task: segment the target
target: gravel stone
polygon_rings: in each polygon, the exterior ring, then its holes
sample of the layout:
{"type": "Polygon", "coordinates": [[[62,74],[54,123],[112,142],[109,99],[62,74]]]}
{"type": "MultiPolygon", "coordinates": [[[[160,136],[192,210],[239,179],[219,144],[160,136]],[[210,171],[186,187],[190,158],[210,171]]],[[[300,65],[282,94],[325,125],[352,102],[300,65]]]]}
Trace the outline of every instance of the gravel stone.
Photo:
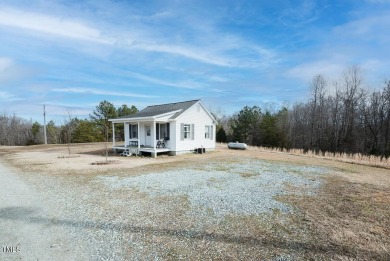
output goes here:
{"type": "Polygon", "coordinates": [[[98,181],[113,189],[136,189],[151,196],[187,196],[192,206],[196,209],[200,208],[212,210],[215,215],[222,216],[229,214],[256,214],[278,210],[282,212],[290,212],[292,208],[274,199],[277,196],[286,194],[285,189],[286,184],[301,188],[300,193],[310,193],[321,184],[317,177],[327,172],[326,168],[274,163],[258,160],[250,160],[237,163],[223,164],[214,163],[208,164],[197,169],[182,169],[165,171],[160,173],[152,173],[131,177],[121,178],[117,176],[98,176],[98,181]]]}

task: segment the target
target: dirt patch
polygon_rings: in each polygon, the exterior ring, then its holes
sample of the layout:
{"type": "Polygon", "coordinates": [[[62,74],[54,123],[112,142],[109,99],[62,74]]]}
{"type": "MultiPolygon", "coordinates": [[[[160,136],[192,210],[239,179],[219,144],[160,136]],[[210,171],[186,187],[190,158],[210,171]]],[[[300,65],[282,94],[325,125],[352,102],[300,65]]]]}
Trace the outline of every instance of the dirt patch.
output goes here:
{"type": "Polygon", "coordinates": [[[119,162],[114,160],[111,160],[107,161],[100,161],[91,163],[91,165],[109,165],[118,163],[119,162]]]}

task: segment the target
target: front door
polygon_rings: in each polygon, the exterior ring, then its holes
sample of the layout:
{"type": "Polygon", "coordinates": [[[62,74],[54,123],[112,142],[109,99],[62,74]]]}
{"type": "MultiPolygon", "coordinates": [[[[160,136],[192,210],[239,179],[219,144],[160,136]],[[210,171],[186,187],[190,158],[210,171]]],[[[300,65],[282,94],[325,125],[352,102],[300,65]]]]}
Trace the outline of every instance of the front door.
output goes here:
{"type": "Polygon", "coordinates": [[[146,125],[145,128],[145,146],[151,146],[151,127],[150,125],[146,125]]]}

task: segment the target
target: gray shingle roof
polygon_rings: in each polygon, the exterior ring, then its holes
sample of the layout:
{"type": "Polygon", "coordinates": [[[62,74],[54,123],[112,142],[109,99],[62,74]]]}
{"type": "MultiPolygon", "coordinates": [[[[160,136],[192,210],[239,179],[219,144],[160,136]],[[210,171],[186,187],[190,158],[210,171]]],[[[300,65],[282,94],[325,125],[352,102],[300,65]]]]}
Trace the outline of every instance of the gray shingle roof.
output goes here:
{"type": "Polygon", "coordinates": [[[187,101],[174,103],[157,105],[149,106],[138,112],[138,113],[126,116],[120,117],[121,118],[134,118],[147,117],[151,117],[171,112],[179,110],[181,110],[173,115],[170,119],[174,119],[178,117],[181,114],[200,100],[190,100],[192,101],[187,101]]]}

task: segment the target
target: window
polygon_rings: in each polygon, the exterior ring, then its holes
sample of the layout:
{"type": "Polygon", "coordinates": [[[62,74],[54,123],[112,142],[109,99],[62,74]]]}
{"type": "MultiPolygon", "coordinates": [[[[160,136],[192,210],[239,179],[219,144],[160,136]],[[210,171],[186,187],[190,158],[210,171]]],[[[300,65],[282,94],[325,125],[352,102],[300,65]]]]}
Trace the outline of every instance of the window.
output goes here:
{"type": "Polygon", "coordinates": [[[191,134],[190,129],[190,125],[186,124],[185,126],[184,124],[184,139],[190,139],[190,132],[191,134]]]}
{"type": "Polygon", "coordinates": [[[160,124],[159,138],[162,139],[163,139],[167,136],[166,133],[166,125],[164,124],[160,124]]]}
{"type": "Polygon", "coordinates": [[[205,128],[205,139],[213,139],[213,126],[211,125],[206,125],[205,128]]]}
{"type": "Polygon", "coordinates": [[[138,125],[136,124],[134,125],[129,125],[129,133],[130,139],[137,139],[138,137],[138,125]]]}
{"type": "Polygon", "coordinates": [[[181,140],[194,140],[194,124],[181,124],[181,140]]]}
{"type": "Polygon", "coordinates": [[[144,127],[146,128],[146,136],[151,136],[151,127],[149,126],[144,127]]]}
{"type": "Polygon", "coordinates": [[[159,140],[166,139],[164,140],[169,140],[170,132],[170,124],[168,123],[156,123],[156,139],[159,140]]]}

